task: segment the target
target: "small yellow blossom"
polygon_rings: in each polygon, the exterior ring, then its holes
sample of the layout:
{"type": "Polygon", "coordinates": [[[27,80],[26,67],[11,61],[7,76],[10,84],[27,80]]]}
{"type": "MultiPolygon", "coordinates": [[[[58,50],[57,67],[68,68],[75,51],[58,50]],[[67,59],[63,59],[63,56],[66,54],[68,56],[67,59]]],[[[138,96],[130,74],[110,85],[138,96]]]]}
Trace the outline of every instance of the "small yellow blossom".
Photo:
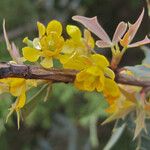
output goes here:
{"type": "Polygon", "coordinates": [[[77,75],[75,81],[75,85],[78,89],[83,90],[89,91],[93,91],[95,90],[99,92],[103,92],[109,103],[112,101],[113,101],[120,96],[120,91],[117,85],[114,80],[115,76],[113,71],[109,68],[108,69],[109,63],[105,57],[99,54],[93,54],[86,60],[87,59],[82,60],[86,62],[83,63],[82,61],[75,65],[74,65],[73,61],[72,63],[67,63],[70,65],[71,68],[71,64],[75,66],[72,67],[78,66],[78,70],[80,65],[81,66],[81,70],[77,75]],[[85,68],[82,67],[85,66],[85,68]],[[85,64],[87,65],[82,65],[85,64]]]}
{"type": "Polygon", "coordinates": [[[80,30],[77,26],[71,25],[67,25],[66,29],[68,34],[71,38],[66,40],[64,46],[62,50],[63,53],[68,54],[72,54],[77,53],[75,54],[85,55],[89,53],[91,49],[95,48],[94,47],[94,40],[91,35],[89,31],[87,30],[84,31],[84,37],[82,37],[82,34],[80,30]]]}
{"type": "MultiPolygon", "coordinates": [[[[78,62],[84,62],[79,60],[80,59],[85,59],[88,63],[88,58],[92,51],[94,47],[95,43],[93,38],[88,30],[84,30],[84,37],[82,37],[82,34],[80,30],[77,26],[71,25],[67,25],[66,29],[68,34],[71,37],[65,41],[62,51],[62,54],[58,56],[61,63],[62,63],[64,68],[68,68],[75,69],[70,67],[72,65],[75,66],[72,63],[79,64],[78,62]],[[71,65],[69,64],[71,63],[71,65]]],[[[79,68],[78,66],[77,68],[79,68]]]]}
{"type": "Polygon", "coordinates": [[[107,102],[111,105],[114,101],[116,99],[120,97],[121,93],[118,86],[115,82],[114,80],[107,78],[105,78],[104,89],[103,94],[104,92],[104,96],[106,97],[107,102]]]}
{"type": "Polygon", "coordinates": [[[0,89],[1,93],[8,92],[12,94],[13,96],[17,97],[16,101],[15,102],[10,109],[10,112],[7,117],[8,120],[8,117],[14,112],[12,111],[16,111],[18,114],[20,110],[25,105],[26,99],[26,92],[28,89],[29,88],[35,86],[33,87],[37,86],[36,81],[32,80],[28,80],[21,78],[7,78],[5,79],[0,79],[0,89]]]}
{"type": "Polygon", "coordinates": [[[99,92],[101,92],[103,90],[104,84],[104,74],[98,67],[94,66],[95,67],[90,67],[78,73],[76,77],[75,84],[76,87],[81,90],[92,91],[96,90],[95,89],[99,92]]]}
{"type": "Polygon", "coordinates": [[[35,62],[38,61],[39,58],[42,58],[39,60],[41,60],[40,64],[45,68],[49,68],[53,67],[53,59],[57,58],[62,49],[64,42],[64,40],[62,36],[61,37],[62,31],[62,27],[61,23],[55,20],[54,20],[50,22],[49,22],[46,28],[45,27],[43,24],[38,22],[37,24],[39,32],[39,37],[34,39],[33,41],[28,40],[28,38],[26,38],[24,39],[24,43],[28,44],[28,46],[23,48],[22,51],[23,51],[23,55],[25,59],[31,62],[35,62]]]}

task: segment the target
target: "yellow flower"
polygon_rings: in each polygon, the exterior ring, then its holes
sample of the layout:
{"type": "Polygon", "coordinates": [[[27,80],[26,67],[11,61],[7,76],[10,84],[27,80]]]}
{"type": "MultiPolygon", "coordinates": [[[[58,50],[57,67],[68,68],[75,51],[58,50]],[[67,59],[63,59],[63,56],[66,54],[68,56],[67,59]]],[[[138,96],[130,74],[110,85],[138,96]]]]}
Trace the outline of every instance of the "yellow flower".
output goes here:
{"type": "MultiPolygon", "coordinates": [[[[17,97],[17,98],[15,102],[10,109],[10,112],[7,117],[8,120],[8,117],[14,112],[12,111],[16,111],[18,114],[20,110],[25,104],[26,100],[26,92],[30,87],[35,86],[33,87],[37,86],[36,83],[36,81],[32,80],[28,80],[21,78],[7,78],[5,79],[0,79],[0,85],[1,93],[8,92],[12,94],[13,96],[17,97]],[[3,89],[4,86],[4,91],[3,89]]],[[[19,123],[18,126],[19,128],[19,123]]]]}
{"type": "MultiPolygon", "coordinates": [[[[77,75],[75,81],[75,85],[78,89],[82,90],[91,91],[97,90],[99,92],[103,92],[108,99],[114,100],[114,99],[119,97],[120,96],[120,92],[118,87],[116,83],[114,82],[114,78],[115,76],[112,70],[108,68],[109,64],[109,63],[105,57],[99,54],[94,54],[90,56],[88,60],[90,62],[86,63],[85,67],[84,69],[82,64],[85,64],[85,62],[78,62],[78,65],[77,64],[75,65],[79,67],[80,65],[82,69],[77,75]]],[[[71,63],[69,63],[70,65],[71,68],[71,63]]],[[[73,61],[72,64],[74,65],[73,61]]]]}
{"type": "Polygon", "coordinates": [[[87,67],[92,65],[91,59],[89,57],[82,55],[77,55],[71,56],[67,54],[59,56],[61,57],[60,60],[63,65],[63,68],[69,69],[82,70],[86,68],[87,68],[87,67]]]}
{"type": "MultiPolygon", "coordinates": [[[[87,61],[88,63],[88,58],[91,53],[91,52],[93,49],[95,44],[94,40],[91,35],[89,31],[88,30],[84,30],[84,37],[82,37],[82,34],[80,30],[77,26],[71,25],[67,25],[66,29],[68,34],[70,37],[70,39],[67,39],[64,44],[62,51],[63,54],[61,55],[59,55],[59,59],[61,63],[62,63],[64,68],[66,68],[77,69],[74,67],[72,68],[69,66],[77,66],[72,64],[78,64],[79,61],[82,62],[78,59],[83,59],[87,61]],[[70,64],[71,62],[71,65],[70,64]]],[[[78,70],[81,67],[77,67],[78,70]]]]}
{"type": "Polygon", "coordinates": [[[75,85],[78,89],[83,90],[90,91],[94,91],[95,89],[99,92],[101,92],[103,90],[104,84],[104,74],[98,67],[94,66],[92,67],[90,67],[78,73],[75,80],[75,85]]]}
{"type": "Polygon", "coordinates": [[[39,58],[41,58],[41,60],[40,64],[45,68],[49,68],[53,67],[53,58],[57,58],[59,55],[59,54],[61,51],[64,44],[64,40],[62,36],[61,37],[62,31],[62,27],[61,23],[55,20],[49,22],[46,28],[45,27],[43,24],[38,22],[37,24],[39,32],[39,37],[34,39],[33,41],[28,40],[28,38],[26,38],[24,39],[24,43],[28,44],[28,46],[23,48],[22,51],[23,51],[23,55],[25,59],[31,62],[35,62],[38,61],[39,58]]]}
{"type": "Polygon", "coordinates": [[[62,52],[66,54],[71,54],[76,53],[81,55],[85,55],[89,53],[91,49],[95,48],[94,47],[94,40],[91,35],[89,31],[87,30],[84,31],[84,37],[82,37],[82,34],[80,30],[77,26],[71,25],[67,25],[66,29],[68,34],[71,38],[65,41],[64,48],[63,46],[62,52]]]}
{"type": "Polygon", "coordinates": [[[119,89],[117,84],[116,84],[114,80],[107,78],[105,78],[104,89],[104,91],[103,92],[105,97],[109,104],[112,104],[113,103],[115,99],[119,98],[121,95],[121,93],[119,89]]]}

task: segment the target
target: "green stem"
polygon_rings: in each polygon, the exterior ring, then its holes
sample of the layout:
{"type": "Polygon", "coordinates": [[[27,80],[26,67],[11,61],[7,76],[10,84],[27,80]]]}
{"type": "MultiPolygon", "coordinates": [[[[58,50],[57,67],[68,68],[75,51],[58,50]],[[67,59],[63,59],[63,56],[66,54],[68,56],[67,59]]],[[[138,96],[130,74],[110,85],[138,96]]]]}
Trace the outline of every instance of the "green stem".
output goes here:
{"type": "Polygon", "coordinates": [[[136,150],[140,150],[141,146],[141,133],[138,137],[137,142],[137,146],[136,150]]]}
{"type": "Polygon", "coordinates": [[[120,51],[119,47],[117,46],[119,45],[114,46],[116,47],[116,49],[113,47],[111,48],[112,54],[111,66],[112,70],[115,70],[118,66],[123,56],[126,51],[127,47],[125,47],[120,51]]]}
{"type": "Polygon", "coordinates": [[[90,121],[90,141],[93,148],[97,148],[99,144],[97,133],[97,126],[96,125],[97,121],[97,117],[95,116],[91,116],[90,121]]]}

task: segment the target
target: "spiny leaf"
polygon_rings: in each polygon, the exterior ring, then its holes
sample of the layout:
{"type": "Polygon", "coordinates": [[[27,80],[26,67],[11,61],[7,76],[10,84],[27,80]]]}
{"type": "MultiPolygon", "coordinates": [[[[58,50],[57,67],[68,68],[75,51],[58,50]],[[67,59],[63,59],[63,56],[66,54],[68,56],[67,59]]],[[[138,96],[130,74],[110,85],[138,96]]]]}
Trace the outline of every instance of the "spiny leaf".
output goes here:
{"type": "Polygon", "coordinates": [[[135,77],[140,78],[143,80],[143,79],[148,80],[149,80],[150,76],[150,67],[146,65],[138,65],[134,66],[129,66],[125,67],[125,68],[133,73],[135,77]]]}
{"type": "Polygon", "coordinates": [[[144,108],[140,108],[138,109],[137,109],[136,113],[136,117],[137,117],[135,121],[136,126],[134,135],[134,139],[141,133],[142,129],[144,129],[146,133],[145,117],[145,113],[143,109],[144,108]]]}
{"type": "Polygon", "coordinates": [[[112,113],[112,115],[105,120],[102,124],[105,124],[110,122],[114,120],[123,118],[128,114],[135,109],[135,104],[128,100],[124,99],[125,100],[119,99],[117,101],[108,108],[105,110],[109,113],[112,113]]]}
{"type": "Polygon", "coordinates": [[[128,32],[130,36],[130,43],[132,41],[134,37],[138,30],[139,26],[140,26],[143,19],[144,13],[145,12],[144,7],[142,11],[142,12],[137,20],[134,24],[130,24],[128,32]]]}
{"type": "Polygon", "coordinates": [[[126,98],[128,100],[132,101],[132,102],[136,101],[136,97],[135,96],[136,92],[140,90],[138,87],[131,86],[129,85],[130,86],[126,85],[119,85],[119,88],[121,92],[126,98]]]}
{"type": "Polygon", "coordinates": [[[149,145],[150,141],[150,121],[148,118],[146,121],[145,119],[145,123],[147,127],[147,133],[143,132],[141,132],[137,139],[137,146],[136,150],[149,150],[150,148],[150,143],[149,145]]]}
{"type": "Polygon", "coordinates": [[[137,47],[148,44],[150,43],[150,40],[146,35],[145,38],[142,40],[129,45],[128,47],[130,48],[137,47]]]}
{"type": "Polygon", "coordinates": [[[118,121],[117,121],[114,128],[111,136],[109,140],[103,150],[109,150],[114,146],[121,136],[126,126],[126,124],[124,123],[120,126],[119,127],[116,125],[118,121]]]}

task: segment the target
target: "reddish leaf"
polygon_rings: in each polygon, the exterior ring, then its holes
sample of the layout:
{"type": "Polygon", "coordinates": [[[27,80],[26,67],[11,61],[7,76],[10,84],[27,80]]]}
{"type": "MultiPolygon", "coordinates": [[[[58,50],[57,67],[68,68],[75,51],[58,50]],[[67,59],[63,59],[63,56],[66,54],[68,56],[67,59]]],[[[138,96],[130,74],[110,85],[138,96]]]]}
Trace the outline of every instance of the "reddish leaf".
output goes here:
{"type": "Polygon", "coordinates": [[[143,10],[136,22],[134,24],[130,24],[129,26],[129,30],[128,30],[130,38],[130,42],[131,42],[135,35],[142,21],[144,14],[144,8],[143,10]]]}
{"type": "Polygon", "coordinates": [[[150,43],[150,39],[146,36],[143,40],[136,42],[132,44],[128,45],[129,48],[142,46],[142,45],[149,44],[150,43]]]}
{"type": "Polygon", "coordinates": [[[122,37],[125,33],[127,29],[127,23],[123,22],[120,22],[117,27],[115,32],[113,36],[112,42],[114,43],[118,43],[122,37]]]}
{"type": "Polygon", "coordinates": [[[96,40],[96,45],[101,48],[106,48],[112,46],[106,42],[102,40],[98,40],[97,42],[96,40]]]}
{"type": "Polygon", "coordinates": [[[98,22],[97,17],[89,18],[82,16],[73,16],[72,19],[77,21],[81,23],[82,24],[92,32],[105,42],[109,44],[111,44],[111,41],[109,37],[105,31],[98,22]]]}

